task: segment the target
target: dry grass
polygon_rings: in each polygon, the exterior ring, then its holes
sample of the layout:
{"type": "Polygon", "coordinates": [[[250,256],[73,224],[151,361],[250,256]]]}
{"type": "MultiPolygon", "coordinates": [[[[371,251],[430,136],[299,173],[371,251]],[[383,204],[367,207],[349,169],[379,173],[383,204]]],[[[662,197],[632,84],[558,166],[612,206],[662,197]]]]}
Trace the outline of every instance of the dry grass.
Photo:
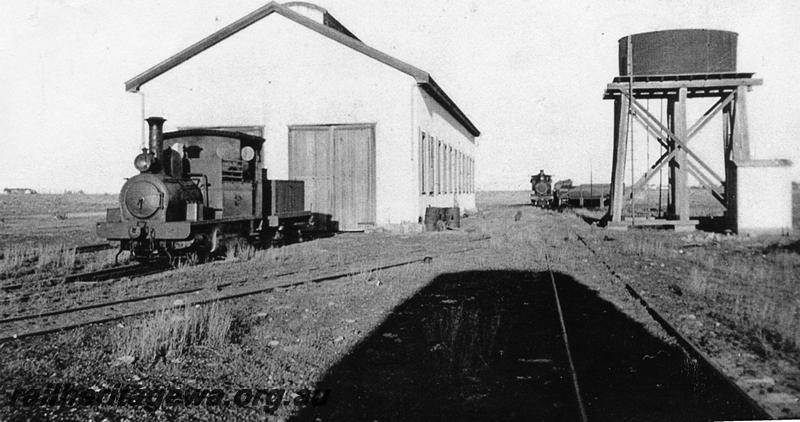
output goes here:
{"type": "Polygon", "coordinates": [[[124,251],[117,257],[118,249],[108,249],[110,250],[100,251],[95,253],[90,256],[85,254],[80,257],[80,260],[83,265],[82,271],[95,271],[113,266],[116,263],[121,264],[125,264],[130,262],[131,255],[129,251],[124,251]]]}
{"type": "Polygon", "coordinates": [[[227,246],[225,253],[225,260],[230,261],[247,261],[255,257],[258,251],[252,244],[244,240],[238,240],[227,246]]]}
{"type": "MultiPolygon", "coordinates": [[[[42,281],[51,281],[53,277],[65,274],[77,270],[86,272],[99,270],[113,266],[115,262],[122,264],[129,262],[130,256],[129,252],[124,252],[117,258],[118,250],[112,249],[90,253],[78,254],[75,247],[70,247],[60,244],[51,244],[31,246],[26,244],[15,245],[3,248],[3,257],[0,261],[0,279],[14,278],[26,284],[35,286],[42,281]]],[[[45,288],[40,284],[38,288],[45,288]]]]}
{"type": "Polygon", "coordinates": [[[37,269],[41,270],[57,268],[70,268],[74,266],[76,255],[76,248],[67,248],[62,245],[45,245],[39,249],[37,265],[37,269]]]}
{"type": "Polygon", "coordinates": [[[710,287],[708,277],[705,271],[699,267],[695,267],[697,266],[691,268],[689,275],[685,283],[685,288],[689,291],[697,295],[705,295],[708,291],[710,287]]]}
{"type": "Polygon", "coordinates": [[[622,244],[622,251],[627,254],[646,257],[665,258],[669,257],[672,253],[672,249],[668,248],[665,241],[657,237],[649,237],[632,242],[626,242],[622,244]]]}
{"type": "Polygon", "coordinates": [[[380,285],[383,283],[382,278],[382,270],[370,270],[366,267],[362,266],[358,273],[357,273],[349,277],[355,282],[361,284],[371,284],[380,285]]]}
{"type": "Polygon", "coordinates": [[[463,303],[456,306],[446,307],[435,312],[431,317],[431,322],[425,325],[422,335],[428,339],[428,343],[434,343],[434,347],[440,352],[435,358],[440,360],[439,371],[435,376],[440,377],[460,376],[464,368],[471,368],[483,366],[492,354],[497,342],[498,331],[501,325],[501,319],[500,315],[465,309],[463,303]]]}
{"type": "Polygon", "coordinates": [[[176,310],[164,310],[138,322],[129,327],[122,327],[116,332],[115,352],[116,356],[132,356],[144,362],[154,362],[160,359],[173,359],[183,355],[193,346],[203,346],[215,349],[224,347],[229,341],[234,317],[231,311],[217,302],[206,305],[186,306],[176,310]]]}
{"type": "Polygon", "coordinates": [[[3,259],[0,260],[0,275],[11,275],[27,267],[33,266],[37,271],[53,270],[73,267],[76,260],[76,249],[73,247],[66,247],[60,244],[47,244],[39,246],[20,245],[8,246],[3,249],[3,259]]]}
{"type": "MultiPolygon", "coordinates": [[[[609,246],[620,252],[623,257],[634,257],[634,263],[652,259],[660,260],[675,268],[680,286],[689,294],[707,301],[717,313],[724,316],[731,323],[763,345],[763,349],[776,348],[791,350],[800,350],[800,286],[797,282],[800,274],[800,254],[784,248],[769,248],[761,253],[752,253],[759,248],[757,240],[732,236],[715,237],[710,241],[699,235],[686,241],[685,236],[663,231],[637,230],[620,233],[600,232],[596,238],[606,237],[609,246]],[[687,248],[687,242],[694,244],[687,248]]],[[[693,213],[701,215],[714,215],[716,210],[701,201],[703,192],[693,192],[693,213]]],[[[800,190],[795,186],[795,211],[799,209],[800,190]]],[[[796,220],[800,213],[795,212],[796,220]]]]}
{"type": "Polygon", "coordinates": [[[714,307],[725,310],[724,314],[732,323],[754,336],[762,344],[764,351],[772,347],[789,350],[800,350],[800,286],[797,282],[800,271],[800,255],[793,253],[779,252],[756,256],[738,253],[721,253],[717,251],[697,251],[692,257],[683,257],[691,264],[682,284],[688,292],[714,303],[714,307]]]}
{"type": "Polygon", "coordinates": [[[22,268],[35,262],[38,253],[36,249],[28,246],[20,245],[13,245],[11,246],[6,246],[3,251],[3,258],[0,262],[0,275],[10,274],[22,268]]]}
{"type": "MultiPolygon", "coordinates": [[[[585,257],[580,254],[589,252],[581,248],[570,247],[580,241],[577,236],[594,236],[596,228],[586,224],[581,217],[571,212],[558,212],[538,209],[525,205],[512,207],[506,206],[486,207],[482,214],[475,217],[472,222],[478,233],[490,236],[487,247],[494,252],[500,252],[507,257],[505,265],[512,263],[513,269],[525,271],[542,271],[547,265],[554,270],[563,271],[577,260],[585,257]],[[520,218],[516,218],[517,213],[521,213],[520,218]]],[[[510,268],[498,266],[490,260],[483,260],[480,267],[486,270],[504,270],[510,268]]],[[[503,197],[516,198],[509,193],[503,193],[503,197]]]]}
{"type": "Polygon", "coordinates": [[[272,263],[280,265],[286,265],[302,263],[308,265],[319,265],[327,263],[334,264],[345,262],[342,258],[336,256],[325,250],[309,244],[298,244],[293,245],[263,249],[253,250],[244,249],[244,255],[249,260],[272,263]]]}

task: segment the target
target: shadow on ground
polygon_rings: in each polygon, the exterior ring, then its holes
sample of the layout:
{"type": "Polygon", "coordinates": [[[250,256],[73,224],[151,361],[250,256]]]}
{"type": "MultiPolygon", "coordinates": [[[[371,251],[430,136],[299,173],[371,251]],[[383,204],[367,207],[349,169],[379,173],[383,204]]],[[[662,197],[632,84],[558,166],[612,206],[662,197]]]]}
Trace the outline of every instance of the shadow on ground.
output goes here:
{"type": "MultiPolygon", "coordinates": [[[[511,271],[483,271],[443,274],[398,307],[373,331],[327,372],[316,388],[330,389],[329,401],[322,406],[305,407],[295,418],[299,420],[381,420],[482,420],[569,421],[579,419],[549,274],[511,271]]],[[[584,402],[590,420],[636,421],[729,419],[749,416],[748,409],[697,369],[683,353],[655,337],[616,308],[567,275],[557,273],[556,278],[584,402]]]]}
{"type": "Polygon", "coordinates": [[[773,244],[768,246],[764,249],[764,253],[768,253],[783,252],[800,254],[800,240],[792,242],[786,244],[773,244]]]}
{"type": "Polygon", "coordinates": [[[718,233],[731,233],[730,227],[729,223],[725,217],[719,216],[701,216],[692,218],[698,220],[697,229],[701,231],[707,232],[718,233]]]}

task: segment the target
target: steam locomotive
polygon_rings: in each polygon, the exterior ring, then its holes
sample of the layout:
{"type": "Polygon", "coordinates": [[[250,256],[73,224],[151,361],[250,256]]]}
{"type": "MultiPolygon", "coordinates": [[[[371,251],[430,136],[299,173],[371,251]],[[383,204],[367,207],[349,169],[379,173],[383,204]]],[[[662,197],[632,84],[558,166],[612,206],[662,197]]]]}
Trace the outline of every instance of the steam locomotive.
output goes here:
{"type": "Polygon", "coordinates": [[[242,239],[268,244],[280,239],[302,239],[303,231],[315,225],[311,212],[304,210],[304,186],[302,181],[270,180],[262,165],[261,156],[264,139],[243,133],[218,130],[194,129],[163,133],[164,118],[159,117],[146,118],[149,128],[149,145],[134,159],[134,166],[140,172],[126,181],[120,192],[118,207],[107,209],[106,221],[97,223],[96,231],[99,237],[120,242],[120,251],[129,250],[136,261],[150,261],[173,258],[184,253],[195,253],[202,261],[222,252],[231,240],[242,239]]]}
{"type": "Polygon", "coordinates": [[[551,208],[554,199],[552,185],[552,176],[545,174],[543,170],[540,170],[539,174],[531,176],[532,191],[530,197],[532,205],[544,208],[551,208]]]}

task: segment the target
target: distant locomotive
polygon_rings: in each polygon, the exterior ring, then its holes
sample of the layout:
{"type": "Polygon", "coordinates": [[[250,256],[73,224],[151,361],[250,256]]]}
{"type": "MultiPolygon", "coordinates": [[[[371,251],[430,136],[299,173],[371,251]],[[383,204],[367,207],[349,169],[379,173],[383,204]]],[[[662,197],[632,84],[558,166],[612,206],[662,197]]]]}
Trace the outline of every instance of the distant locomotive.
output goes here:
{"type": "Polygon", "coordinates": [[[149,147],[135,158],[134,165],[140,173],[126,181],[120,192],[119,207],[108,209],[106,221],[97,224],[97,234],[102,238],[120,242],[121,250],[129,250],[135,260],[148,261],[170,259],[180,253],[193,252],[202,260],[224,251],[225,244],[232,239],[256,240],[265,243],[285,237],[294,238],[302,236],[301,229],[311,226],[312,214],[304,209],[304,187],[302,181],[269,180],[261,162],[261,153],[264,139],[238,132],[198,129],[163,133],[164,118],[152,117],[147,119],[149,127],[149,147]]]}
{"type": "Polygon", "coordinates": [[[532,205],[544,208],[550,208],[553,202],[552,177],[553,176],[545,174],[543,170],[540,170],[540,173],[531,177],[532,192],[530,197],[532,205]]]}

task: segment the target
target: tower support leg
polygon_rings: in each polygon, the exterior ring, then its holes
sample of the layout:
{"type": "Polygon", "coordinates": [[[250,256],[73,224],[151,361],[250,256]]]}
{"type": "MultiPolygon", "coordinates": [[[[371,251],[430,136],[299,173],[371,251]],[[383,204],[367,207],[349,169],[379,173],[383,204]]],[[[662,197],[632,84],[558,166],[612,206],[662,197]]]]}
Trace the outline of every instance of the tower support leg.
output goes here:
{"type": "Polygon", "coordinates": [[[724,149],[725,183],[724,188],[726,204],[726,222],[729,228],[738,231],[737,174],[736,163],[742,163],[751,159],[746,112],[746,87],[740,86],[736,90],[735,100],[723,109],[723,135],[724,149]]]}
{"type": "MultiPolygon", "coordinates": [[[[679,149],[670,163],[670,187],[671,193],[670,203],[668,207],[669,214],[672,219],[688,221],[690,216],[689,213],[688,177],[687,156],[685,151],[676,143],[672,139],[669,143],[672,149],[679,149]]],[[[668,107],[668,111],[669,123],[674,134],[681,139],[687,139],[686,109],[687,97],[687,88],[684,87],[679,89],[677,98],[669,100],[668,107]]]]}
{"type": "Polygon", "coordinates": [[[621,223],[622,219],[622,213],[624,202],[624,182],[626,155],[626,146],[628,126],[627,121],[629,105],[627,96],[621,95],[614,99],[614,153],[612,161],[612,178],[610,192],[609,214],[613,223],[621,223]]]}

